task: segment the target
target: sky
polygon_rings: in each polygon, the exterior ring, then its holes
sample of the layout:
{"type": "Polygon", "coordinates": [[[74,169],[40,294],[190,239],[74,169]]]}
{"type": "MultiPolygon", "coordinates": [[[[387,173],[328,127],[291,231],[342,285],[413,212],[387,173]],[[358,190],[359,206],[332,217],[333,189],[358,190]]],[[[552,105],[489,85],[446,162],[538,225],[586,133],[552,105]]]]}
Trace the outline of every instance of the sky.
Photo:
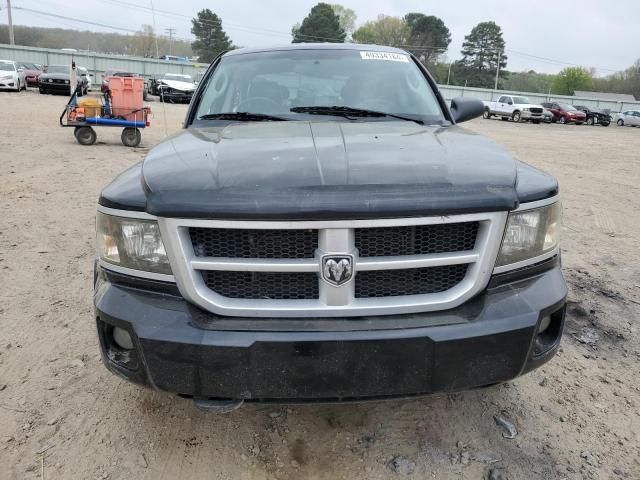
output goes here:
{"type": "MultiPolygon", "coordinates": [[[[502,27],[508,55],[507,69],[513,71],[534,70],[547,73],[555,73],[568,66],[578,65],[596,69],[596,75],[602,76],[630,67],[640,56],[640,0],[445,0],[342,0],[341,4],[354,10],[357,15],[356,26],[382,15],[401,16],[412,11],[440,17],[451,31],[452,40],[447,55],[452,60],[459,58],[463,39],[478,22],[492,20],[502,27]]],[[[258,46],[290,43],[291,26],[303,20],[317,0],[233,0],[229,1],[193,0],[12,0],[14,6],[27,8],[121,28],[121,33],[138,30],[142,24],[155,24],[157,32],[162,33],[165,28],[174,28],[178,38],[191,39],[190,20],[201,8],[209,8],[222,18],[224,29],[237,46],[258,46]],[[151,10],[152,3],[156,11],[155,20],[151,10]]],[[[14,24],[102,31],[119,31],[104,27],[85,25],[69,20],[62,20],[14,8],[13,18],[14,24]]],[[[6,3],[1,0],[0,23],[7,23],[6,3]]]]}

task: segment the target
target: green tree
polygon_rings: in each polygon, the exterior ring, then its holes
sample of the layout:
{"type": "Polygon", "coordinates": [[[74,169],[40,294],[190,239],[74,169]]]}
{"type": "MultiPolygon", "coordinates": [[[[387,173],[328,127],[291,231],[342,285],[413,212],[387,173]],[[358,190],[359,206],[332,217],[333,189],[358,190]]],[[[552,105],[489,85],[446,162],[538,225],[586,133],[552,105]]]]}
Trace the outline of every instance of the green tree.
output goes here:
{"type": "Polygon", "coordinates": [[[451,35],[449,30],[440,18],[433,16],[429,16],[419,13],[410,13],[403,17],[410,30],[408,41],[410,51],[426,65],[433,66],[440,56],[445,53],[451,41],[451,35]]]}
{"type": "MultiPolygon", "coordinates": [[[[505,53],[505,44],[501,28],[493,21],[479,23],[473,28],[469,35],[465,36],[461,52],[462,56],[461,63],[469,86],[489,88],[493,87],[496,71],[499,64],[502,70],[507,64],[507,57],[505,53]]],[[[506,78],[508,74],[506,71],[501,70],[500,78],[506,78]]]]}
{"type": "Polygon", "coordinates": [[[629,94],[634,95],[636,99],[640,99],[640,59],[638,59],[631,67],[603,78],[594,78],[594,89],[598,91],[629,94]]]}
{"type": "Polygon", "coordinates": [[[301,43],[305,42],[316,43],[328,42],[337,43],[343,43],[346,37],[346,31],[341,27],[339,16],[335,14],[332,6],[326,3],[319,3],[311,9],[309,14],[303,21],[299,28],[297,25],[292,28],[293,43],[301,43]]]}
{"type": "Polygon", "coordinates": [[[561,95],[573,95],[576,90],[591,90],[593,83],[593,79],[591,73],[585,67],[570,67],[562,70],[554,79],[552,85],[552,92],[561,95]]]}
{"type": "Polygon", "coordinates": [[[347,36],[353,33],[355,27],[355,23],[357,16],[354,10],[343,6],[339,4],[331,4],[334,13],[338,16],[339,20],[340,27],[346,32],[347,36]]]}
{"type": "Polygon", "coordinates": [[[541,93],[547,94],[556,75],[540,73],[530,70],[531,71],[515,72],[509,72],[508,77],[501,86],[506,90],[522,92],[541,93]]]}
{"type": "Polygon", "coordinates": [[[364,24],[355,31],[352,36],[354,41],[358,43],[363,43],[396,46],[405,45],[408,39],[411,30],[402,18],[382,15],[379,15],[376,21],[369,21],[364,24]]]}
{"type": "Polygon", "coordinates": [[[142,29],[135,34],[132,39],[130,45],[130,54],[132,55],[150,58],[156,57],[156,37],[152,25],[142,25],[142,29]]]}
{"type": "Polygon", "coordinates": [[[233,48],[232,43],[222,27],[222,21],[219,16],[214,13],[209,9],[203,9],[197,13],[197,17],[192,19],[192,26],[191,33],[197,38],[192,44],[193,52],[199,57],[199,61],[205,63],[209,63],[215,59],[218,55],[233,48]]]}

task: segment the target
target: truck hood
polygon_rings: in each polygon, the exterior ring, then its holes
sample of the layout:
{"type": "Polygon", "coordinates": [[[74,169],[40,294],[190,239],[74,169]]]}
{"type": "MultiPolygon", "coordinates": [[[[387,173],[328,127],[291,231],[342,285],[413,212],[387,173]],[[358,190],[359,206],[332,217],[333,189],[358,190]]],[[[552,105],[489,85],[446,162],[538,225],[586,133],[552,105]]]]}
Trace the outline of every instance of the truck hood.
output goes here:
{"type": "Polygon", "coordinates": [[[166,85],[172,89],[185,92],[191,92],[195,90],[195,84],[193,83],[180,81],[176,80],[172,80],[162,79],[159,83],[166,85]]]}
{"type": "Polygon", "coordinates": [[[186,129],[152,149],[143,163],[142,178],[149,213],[160,216],[175,217],[254,219],[333,219],[432,215],[510,210],[517,206],[516,181],[516,162],[506,151],[490,140],[456,126],[446,127],[423,126],[410,122],[388,121],[366,122],[315,122],[287,121],[243,123],[214,127],[186,129]]]}

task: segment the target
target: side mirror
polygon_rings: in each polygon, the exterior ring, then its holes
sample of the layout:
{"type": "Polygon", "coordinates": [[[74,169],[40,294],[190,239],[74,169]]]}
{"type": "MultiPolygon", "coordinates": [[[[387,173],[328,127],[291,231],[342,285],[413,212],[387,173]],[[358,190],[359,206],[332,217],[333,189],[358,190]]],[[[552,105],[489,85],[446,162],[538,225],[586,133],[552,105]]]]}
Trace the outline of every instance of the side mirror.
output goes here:
{"type": "Polygon", "coordinates": [[[484,112],[484,106],[483,102],[474,98],[458,97],[451,100],[450,109],[456,123],[460,123],[466,121],[482,116],[484,112]]]}
{"type": "Polygon", "coordinates": [[[514,102],[510,101],[509,100],[508,105],[513,105],[513,103],[514,102]]]}

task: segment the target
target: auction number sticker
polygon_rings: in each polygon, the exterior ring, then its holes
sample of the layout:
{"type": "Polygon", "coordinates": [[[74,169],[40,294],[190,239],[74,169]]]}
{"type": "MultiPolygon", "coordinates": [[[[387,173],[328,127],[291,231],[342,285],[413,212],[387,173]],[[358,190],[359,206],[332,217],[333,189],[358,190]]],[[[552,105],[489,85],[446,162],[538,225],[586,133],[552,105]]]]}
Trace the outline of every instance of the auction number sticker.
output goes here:
{"type": "Polygon", "coordinates": [[[391,61],[409,63],[409,59],[407,55],[396,53],[391,52],[369,51],[360,51],[361,58],[365,60],[372,60],[391,61]]]}

